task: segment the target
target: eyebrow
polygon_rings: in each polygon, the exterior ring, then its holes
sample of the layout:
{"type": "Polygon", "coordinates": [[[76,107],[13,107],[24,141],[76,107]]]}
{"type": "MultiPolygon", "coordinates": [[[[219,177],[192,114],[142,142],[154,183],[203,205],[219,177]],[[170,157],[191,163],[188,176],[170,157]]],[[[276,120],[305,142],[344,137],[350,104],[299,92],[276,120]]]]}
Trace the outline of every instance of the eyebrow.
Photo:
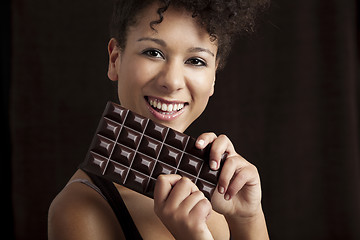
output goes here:
{"type": "Polygon", "coordinates": [[[196,47],[192,48],[188,51],[191,52],[205,52],[209,54],[214,57],[215,56],[213,52],[212,52],[208,49],[199,47],[196,47]]]}
{"type": "Polygon", "coordinates": [[[165,47],[168,45],[163,40],[155,38],[143,37],[145,38],[141,38],[137,40],[138,42],[145,41],[150,41],[154,42],[159,45],[165,47]]]}
{"type": "MultiPolygon", "coordinates": [[[[147,37],[144,37],[137,40],[138,42],[145,41],[151,41],[163,47],[165,47],[167,46],[166,42],[160,39],[147,37]]],[[[205,52],[209,54],[214,57],[216,55],[208,49],[199,47],[192,47],[194,48],[190,48],[189,51],[190,52],[194,53],[195,52],[205,52]]]]}

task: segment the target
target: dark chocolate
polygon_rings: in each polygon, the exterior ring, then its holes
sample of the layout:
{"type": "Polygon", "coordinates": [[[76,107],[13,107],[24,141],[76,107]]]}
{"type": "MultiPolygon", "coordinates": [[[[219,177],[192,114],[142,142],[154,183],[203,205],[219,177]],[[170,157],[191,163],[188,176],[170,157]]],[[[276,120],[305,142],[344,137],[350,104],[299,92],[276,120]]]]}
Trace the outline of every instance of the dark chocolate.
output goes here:
{"type": "Polygon", "coordinates": [[[153,198],[155,182],[157,177],[161,174],[178,174],[188,178],[193,181],[209,200],[216,187],[220,170],[214,171],[209,168],[209,156],[211,145],[202,150],[197,149],[195,146],[196,139],[168,127],[162,125],[124,108],[117,104],[108,102],[88,152],[85,160],[81,166],[82,169],[129,188],[147,196],[153,198]]]}

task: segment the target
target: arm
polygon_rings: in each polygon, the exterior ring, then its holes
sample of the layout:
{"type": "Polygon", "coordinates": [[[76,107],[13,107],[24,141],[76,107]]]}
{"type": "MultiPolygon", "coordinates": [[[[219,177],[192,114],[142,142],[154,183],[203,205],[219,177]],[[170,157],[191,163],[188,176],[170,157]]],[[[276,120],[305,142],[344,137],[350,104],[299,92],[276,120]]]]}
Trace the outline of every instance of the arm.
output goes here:
{"type": "Polygon", "coordinates": [[[220,166],[221,156],[226,152],[227,156],[220,174],[217,189],[214,193],[211,200],[213,209],[219,213],[224,215],[228,223],[231,233],[233,239],[269,239],[265,219],[261,205],[261,193],[260,178],[256,167],[247,161],[236,152],[230,140],[224,134],[218,137],[212,133],[206,133],[199,136],[196,147],[203,148],[212,142],[212,146],[210,154],[210,165],[213,170],[217,170],[220,166]]]}

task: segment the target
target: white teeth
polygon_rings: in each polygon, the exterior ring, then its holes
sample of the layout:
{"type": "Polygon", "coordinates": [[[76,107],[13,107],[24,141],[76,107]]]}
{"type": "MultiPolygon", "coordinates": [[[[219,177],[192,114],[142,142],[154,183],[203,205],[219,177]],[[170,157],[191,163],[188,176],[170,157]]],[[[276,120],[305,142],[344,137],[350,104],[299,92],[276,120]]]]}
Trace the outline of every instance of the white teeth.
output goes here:
{"type": "Polygon", "coordinates": [[[176,104],[170,104],[162,103],[157,99],[150,99],[149,102],[149,104],[155,108],[159,109],[165,112],[171,112],[181,110],[184,106],[184,104],[182,103],[176,104]]]}
{"type": "Polygon", "coordinates": [[[169,104],[167,108],[167,111],[171,112],[173,109],[173,105],[171,104],[169,104]]]}

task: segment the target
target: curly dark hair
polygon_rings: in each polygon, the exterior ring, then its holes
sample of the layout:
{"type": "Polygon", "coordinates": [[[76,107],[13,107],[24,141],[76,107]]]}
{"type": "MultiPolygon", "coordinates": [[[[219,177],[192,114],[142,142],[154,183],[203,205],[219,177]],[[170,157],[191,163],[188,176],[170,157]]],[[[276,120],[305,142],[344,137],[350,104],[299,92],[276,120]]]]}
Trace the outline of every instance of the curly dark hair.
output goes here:
{"type": "Polygon", "coordinates": [[[136,24],[136,17],[140,11],[156,1],[160,2],[160,6],[157,11],[159,18],[149,23],[151,28],[155,31],[154,25],[162,23],[163,18],[163,13],[167,10],[170,5],[189,11],[202,27],[207,30],[211,38],[211,42],[217,40],[218,47],[217,58],[219,61],[219,68],[222,68],[231,48],[231,44],[235,36],[245,33],[254,32],[255,23],[258,13],[268,7],[269,0],[115,0],[114,9],[110,27],[110,33],[117,41],[118,45],[121,49],[125,49],[127,32],[129,27],[136,24]]]}

